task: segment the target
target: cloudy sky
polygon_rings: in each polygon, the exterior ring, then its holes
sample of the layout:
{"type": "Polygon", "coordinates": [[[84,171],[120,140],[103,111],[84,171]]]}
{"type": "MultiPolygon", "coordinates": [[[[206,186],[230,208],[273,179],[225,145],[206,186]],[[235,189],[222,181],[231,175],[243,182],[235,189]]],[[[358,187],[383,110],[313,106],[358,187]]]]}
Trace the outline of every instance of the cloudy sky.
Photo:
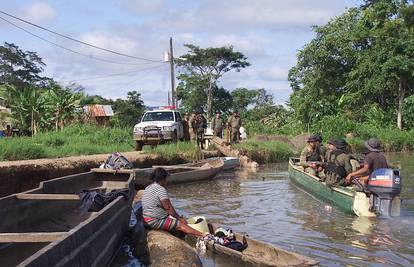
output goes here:
{"type": "Polygon", "coordinates": [[[331,18],[342,13],[346,8],[358,5],[362,1],[354,0],[292,0],[288,1],[276,0],[201,0],[197,1],[181,0],[96,0],[83,1],[78,0],[67,1],[1,0],[0,10],[85,42],[137,57],[152,60],[148,61],[118,56],[73,42],[22,23],[4,15],[0,16],[42,38],[78,53],[74,53],[35,37],[24,31],[15,27],[0,19],[0,40],[15,43],[23,49],[38,52],[47,65],[45,74],[65,84],[73,82],[83,85],[88,93],[101,95],[108,98],[124,98],[127,92],[133,90],[140,91],[147,105],[164,105],[167,100],[167,93],[170,89],[168,64],[163,63],[163,52],[167,50],[170,35],[174,38],[175,56],[186,53],[183,44],[190,43],[205,47],[232,45],[247,56],[251,66],[239,73],[228,73],[221,79],[221,85],[230,90],[238,87],[257,88],[264,88],[271,92],[276,102],[285,104],[291,91],[287,78],[288,71],[295,63],[296,52],[314,37],[310,25],[322,25],[331,18]]]}

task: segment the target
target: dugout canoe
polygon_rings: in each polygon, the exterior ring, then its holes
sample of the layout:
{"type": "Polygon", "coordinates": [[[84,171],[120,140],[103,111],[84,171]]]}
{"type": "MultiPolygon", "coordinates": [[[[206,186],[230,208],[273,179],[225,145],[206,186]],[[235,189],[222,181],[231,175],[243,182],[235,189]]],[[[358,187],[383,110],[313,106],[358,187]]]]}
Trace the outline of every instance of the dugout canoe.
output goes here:
{"type": "Polygon", "coordinates": [[[138,189],[146,186],[151,183],[150,176],[154,169],[158,167],[165,168],[170,174],[167,179],[168,184],[177,184],[193,182],[204,180],[212,179],[223,169],[224,163],[222,159],[218,158],[216,159],[207,161],[205,160],[198,162],[194,163],[174,165],[160,166],[154,166],[150,168],[138,169],[123,169],[119,170],[101,169],[92,169],[93,171],[101,173],[132,173],[135,178],[135,185],[138,189]]]}
{"type": "MultiPolygon", "coordinates": [[[[282,249],[268,243],[259,241],[246,236],[245,236],[248,246],[244,251],[240,252],[210,241],[206,245],[208,250],[212,251],[212,253],[226,257],[226,263],[229,259],[237,266],[258,266],[262,267],[289,266],[313,266],[319,264],[319,262],[311,258],[292,252],[282,249]]],[[[214,234],[215,230],[217,229],[217,225],[208,223],[208,226],[210,234],[214,234]]],[[[239,233],[234,233],[237,241],[243,242],[243,235],[239,233]]],[[[193,238],[192,242],[194,242],[193,238]]]]}
{"type": "Polygon", "coordinates": [[[224,160],[223,161],[224,165],[222,170],[224,171],[233,170],[236,168],[240,167],[240,161],[238,157],[212,157],[214,158],[210,158],[206,159],[207,163],[208,161],[212,161],[218,159],[224,160]]]}
{"type": "Polygon", "coordinates": [[[374,217],[377,215],[369,210],[370,205],[369,200],[365,193],[356,191],[354,187],[344,187],[340,186],[336,187],[328,187],[325,182],[321,182],[319,177],[306,173],[302,167],[298,165],[300,159],[296,158],[289,158],[289,179],[296,185],[310,194],[328,203],[337,207],[343,211],[350,214],[354,214],[358,216],[374,217]]]}
{"type": "Polygon", "coordinates": [[[38,188],[24,192],[0,198],[0,266],[107,266],[120,246],[124,235],[128,230],[132,202],[134,191],[134,177],[129,174],[107,174],[90,172],[62,177],[42,182],[38,188]],[[98,212],[88,212],[83,206],[78,194],[82,189],[94,189],[100,192],[109,192],[114,189],[125,189],[129,189],[129,200],[122,197],[117,198],[98,212]]]}

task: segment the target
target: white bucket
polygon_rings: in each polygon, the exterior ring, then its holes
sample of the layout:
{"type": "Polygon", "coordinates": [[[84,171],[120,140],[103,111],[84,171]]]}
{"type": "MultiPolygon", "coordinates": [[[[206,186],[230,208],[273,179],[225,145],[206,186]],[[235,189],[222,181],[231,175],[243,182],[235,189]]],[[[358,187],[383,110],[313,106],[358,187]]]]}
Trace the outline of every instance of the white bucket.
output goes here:
{"type": "Polygon", "coordinates": [[[208,223],[207,222],[205,217],[201,216],[194,216],[196,217],[189,218],[187,221],[189,226],[194,229],[197,230],[202,233],[209,233],[208,223]],[[200,221],[197,223],[195,222],[200,221]]]}

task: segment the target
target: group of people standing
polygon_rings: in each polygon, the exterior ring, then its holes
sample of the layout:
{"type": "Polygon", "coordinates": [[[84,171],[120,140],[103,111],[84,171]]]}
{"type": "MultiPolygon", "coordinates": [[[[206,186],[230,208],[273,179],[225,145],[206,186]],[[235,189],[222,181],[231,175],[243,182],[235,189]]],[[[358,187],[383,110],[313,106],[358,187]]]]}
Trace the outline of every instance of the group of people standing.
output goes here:
{"type": "MultiPolygon", "coordinates": [[[[213,131],[213,135],[223,139],[223,132],[226,128],[228,130],[229,140],[231,144],[238,143],[240,139],[240,130],[242,123],[239,112],[236,109],[229,117],[226,123],[220,111],[217,111],[212,121],[211,127],[213,131]]],[[[205,132],[207,128],[207,121],[205,117],[201,111],[194,111],[191,115],[185,114],[184,119],[183,126],[184,124],[185,139],[190,140],[196,142],[198,146],[202,149],[204,148],[204,138],[205,132]]]]}
{"type": "Polygon", "coordinates": [[[374,170],[382,168],[388,168],[388,164],[384,156],[381,152],[381,147],[378,139],[374,138],[367,140],[364,144],[364,158],[362,164],[351,154],[349,146],[344,139],[330,139],[325,147],[321,135],[314,135],[309,137],[307,143],[300,156],[300,165],[303,166],[306,172],[318,177],[329,186],[346,186],[353,183],[353,178],[357,179],[361,184],[366,184],[369,176],[374,170]]]}

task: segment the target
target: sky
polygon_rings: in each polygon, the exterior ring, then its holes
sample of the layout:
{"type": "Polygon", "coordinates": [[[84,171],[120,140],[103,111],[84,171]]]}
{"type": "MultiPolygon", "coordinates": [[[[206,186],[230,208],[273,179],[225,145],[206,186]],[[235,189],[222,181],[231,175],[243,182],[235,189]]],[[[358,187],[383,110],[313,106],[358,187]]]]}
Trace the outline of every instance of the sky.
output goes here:
{"type": "Polygon", "coordinates": [[[2,0],[0,4],[0,10],[11,14],[57,32],[91,44],[146,60],[124,57],[99,50],[65,39],[23,23],[2,14],[0,16],[49,42],[40,39],[0,19],[0,41],[14,43],[24,50],[37,52],[46,64],[45,75],[53,78],[64,85],[74,82],[83,86],[88,94],[97,94],[107,98],[125,98],[128,91],[137,90],[147,106],[166,105],[168,93],[171,89],[168,63],[164,63],[164,51],[168,50],[170,36],[174,43],[174,57],[187,53],[184,44],[194,44],[203,48],[233,45],[235,50],[247,56],[251,66],[239,72],[226,73],[218,83],[225,88],[231,90],[240,87],[252,89],[264,88],[273,96],[276,103],[283,104],[288,100],[291,90],[287,77],[289,69],[295,65],[297,52],[315,36],[311,29],[311,25],[323,25],[336,16],[344,12],[347,8],[359,5],[361,1],[355,0],[257,0],[253,1],[245,0],[95,0],[82,1],[78,0],[68,1],[2,0]],[[71,52],[60,47],[76,51],[71,52]]]}

